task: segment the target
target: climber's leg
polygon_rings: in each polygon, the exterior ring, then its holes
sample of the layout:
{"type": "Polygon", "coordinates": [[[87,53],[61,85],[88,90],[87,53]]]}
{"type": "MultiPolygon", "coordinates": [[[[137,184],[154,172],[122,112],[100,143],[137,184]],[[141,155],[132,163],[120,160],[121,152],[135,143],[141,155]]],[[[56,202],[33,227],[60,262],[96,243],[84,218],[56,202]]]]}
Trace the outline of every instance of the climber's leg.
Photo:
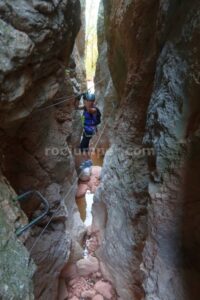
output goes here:
{"type": "Polygon", "coordinates": [[[83,135],[80,146],[81,152],[85,160],[86,159],[90,159],[89,149],[89,145],[91,138],[91,137],[86,136],[84,132],[83,135]]]}

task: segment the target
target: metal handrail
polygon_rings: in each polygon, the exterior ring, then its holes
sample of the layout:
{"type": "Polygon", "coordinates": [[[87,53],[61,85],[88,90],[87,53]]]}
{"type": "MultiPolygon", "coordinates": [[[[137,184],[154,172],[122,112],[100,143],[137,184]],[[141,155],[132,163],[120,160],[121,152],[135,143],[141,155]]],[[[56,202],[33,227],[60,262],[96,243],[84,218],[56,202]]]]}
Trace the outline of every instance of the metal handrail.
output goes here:
{"type": "Polygon", "coordinates": [[[34,194],[38,195],[41,200],[41,204],[42,202],[45,206],[45,209],[43,213],[39,216],[26,225],[22,227],[17,229],[15,233],[16,233],[17,237],[18,236],[22,235],[23,233],[34,225],[38,223],[41,220],[49,213],[50,207],[49,203],[46,198],[44,198],[42,194],[38,191],[29,191],[15,198],[16,201],[22,201],[26,200],[27,196],[31,196],[29,195],[34,194]]]}

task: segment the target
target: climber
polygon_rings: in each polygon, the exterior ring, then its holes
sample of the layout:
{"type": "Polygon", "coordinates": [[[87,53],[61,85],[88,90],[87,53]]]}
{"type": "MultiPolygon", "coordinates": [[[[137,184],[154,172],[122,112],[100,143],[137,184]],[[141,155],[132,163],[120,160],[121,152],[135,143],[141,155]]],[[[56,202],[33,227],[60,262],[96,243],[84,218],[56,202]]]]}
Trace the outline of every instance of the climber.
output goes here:
{"type": "Polygon", "coordinates": [[[81,153],[84,155],[85,159],[81,166],[83,168],[92,166],[92,161],[90,157],[89,150],[89,144],[91,139],[95,134],[97,131],[97,127],[101,122],[101,113],[99,109],[95,106],[95,94],[93,94],[88,92],[82,94],[77,97],[76,98],[75,105],[76,109],[83,110],[82,121],[83,129],[83,133],[80,145],[81,153]],[[79,105],[79,101],[80,101],[83,96],[83,104],[85,105],[79,105]]]}

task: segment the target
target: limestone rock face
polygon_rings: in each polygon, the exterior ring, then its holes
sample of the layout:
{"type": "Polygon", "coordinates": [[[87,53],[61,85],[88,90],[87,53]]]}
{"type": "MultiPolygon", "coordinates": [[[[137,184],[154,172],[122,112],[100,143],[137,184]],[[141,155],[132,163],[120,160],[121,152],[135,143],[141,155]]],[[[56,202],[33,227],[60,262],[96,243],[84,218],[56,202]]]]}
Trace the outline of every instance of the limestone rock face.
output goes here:
{"type": "Polygon", "coordinates": [[[85,13],[86,7],[86,0],[80,0],[81,6],[81,27],[76,39],[76,42],[74,46],[73,55],[76,66],[76,77],[78,81],[81,92],[85,92],[87,89],[86,77],[85,62],[84,64],[85,58],[85,48],[86,28],[86,17],[85,13]]]}
{"type": "Polygon", "coordinates": [[[35,107],[39,107],[50,100],[60,91],[59,78],[62,78],[62,72],[72,50],[75,38],[80,26],[80,22],[79,18],[80,10],[79,1],[38,1],[36,0],[29,2],[21,0],[17,1],[11,0],[2,1],[0,6],[1,24],[1,33],[3,37],[1,51],[1,70],[0,74],[1,90],[1,113],[9,112],[9,115],[3,123],[13,119],[19,119],[30,114],[35,107]]]}
{"type": "MultiPolygon", "coordinates": [[[[98,148],[105,148],[105,149],[109,146],[110,142],[111,136],[109,135],[112,124],[113,123],[117,105],[118,105],[117,100],[117,94],[113,83],[108,65],[107,48],[107,44],[105,35],[104,12],[103,2],[101,0],[100,4],[98,16],[98,22],[97,26],[98,36],[98,50],[99,54],[97,62],[95,78],[95,93],[96,97],[97,105],[101,112],[102,116],[102,123],[99,127],[99,134],[102,131],[106,122],[106,127],[100,140],[99,139],[98,148]]],[[[98,140],[99,136],[97,136],[96,141],[98,140]]],[[[95,144],[95,139],[93,143],[95,144]]]]}
{"type": "Polygon", "coordinates": [[[199,1],[160,1],[116,1],[104,0],[105,22],[109,69],[119,98],[115,123],[111,132],[113,137],[112,145],[106,156],[102,173],[102,182],[96,194],[93,210],[94,220],[93,226],[101,232],[102,244],[98,254],[104,262],[115,285],[120,299],[133,300],[143,299],[150,300],[186,300],[199,298],[199,235],[200,221],[198,217],[199,205],[198,196],[200,191],[198,182],[199,174],[199,113],[200,109],[198,99],[199,89],[198,68],[200,61],[199,27],[200,7],[199,1]]]}
{"type": "MultiPolygon", "coordinates": [[[[71,255],[72,243],[79,246],[85,231],[75,203],[76,181],[77,177],[74,166],[74,160],[69,146],[76,146],[80,132],[74,128],[73,123],[76,116],[73,115],[74,83],[70,76],[73,68],[69,63],[76,36],[80,27],[80,4],[78,0],[24,1],[5,0],[0,2],[0,117],[1,121],[0,128],[0,153],[1,157],[0,168],[18,195],[30,190],[39,190],[50,203],[50,214],[37,226],[32,228],[26,241],[26,245],[37,266],[34,276],[34,289],[35,299],[57,299],[59,273],[71,255]],[[61,104],[47,108],[45,107],[66,100],[61,104]],[[65,70],[69,66],[70,70],[65,70]]],[[[30,220],[38,216],[44,208],[36,198],[31,198],[23,203],[22,207],[30,220]]],[[[22,267],[27,274],[27,283],[30,277],[23,263],[22,267]]],[[[26,299],[25,292],[22,299],[26,299]]],[[[14,299],[21,299],[20,296],[14,299]]]]}
{"type": "Polygon", "coordinates": [[[2,300],[7,299],[22,299],[30,300],[34,299],[33,294],[33,287],[31,278],[35,269],[32,261],[28,267],[29,258],[29,254],[25,247],[23,246],[22,241],[18,240],[15,233],[15,229],[26,224],[27,220],[25,216],[21,211],[15,200],[16,196],[15,192],[13,190],[9,185],[5,178],[4,178],[1,173],[0,178],[0,250],[1,254],[0,259],[1,276],[0,285],[0,297],[2,300]]]}

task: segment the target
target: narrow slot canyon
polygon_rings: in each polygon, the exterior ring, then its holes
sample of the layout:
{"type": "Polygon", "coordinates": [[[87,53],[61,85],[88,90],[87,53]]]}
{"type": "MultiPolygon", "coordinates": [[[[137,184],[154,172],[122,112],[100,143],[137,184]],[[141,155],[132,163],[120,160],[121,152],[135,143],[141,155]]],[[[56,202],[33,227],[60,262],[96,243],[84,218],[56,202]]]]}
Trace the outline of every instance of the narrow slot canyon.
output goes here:
{"type": "Polygon", "coordinates": [[[0,0],[0,299],[5,300],[190,300],[199,300],[200,264],[200,184],[200,105],[198,101],[200,89],[200,4],[198,0],[90,0],[0,0]]]}

